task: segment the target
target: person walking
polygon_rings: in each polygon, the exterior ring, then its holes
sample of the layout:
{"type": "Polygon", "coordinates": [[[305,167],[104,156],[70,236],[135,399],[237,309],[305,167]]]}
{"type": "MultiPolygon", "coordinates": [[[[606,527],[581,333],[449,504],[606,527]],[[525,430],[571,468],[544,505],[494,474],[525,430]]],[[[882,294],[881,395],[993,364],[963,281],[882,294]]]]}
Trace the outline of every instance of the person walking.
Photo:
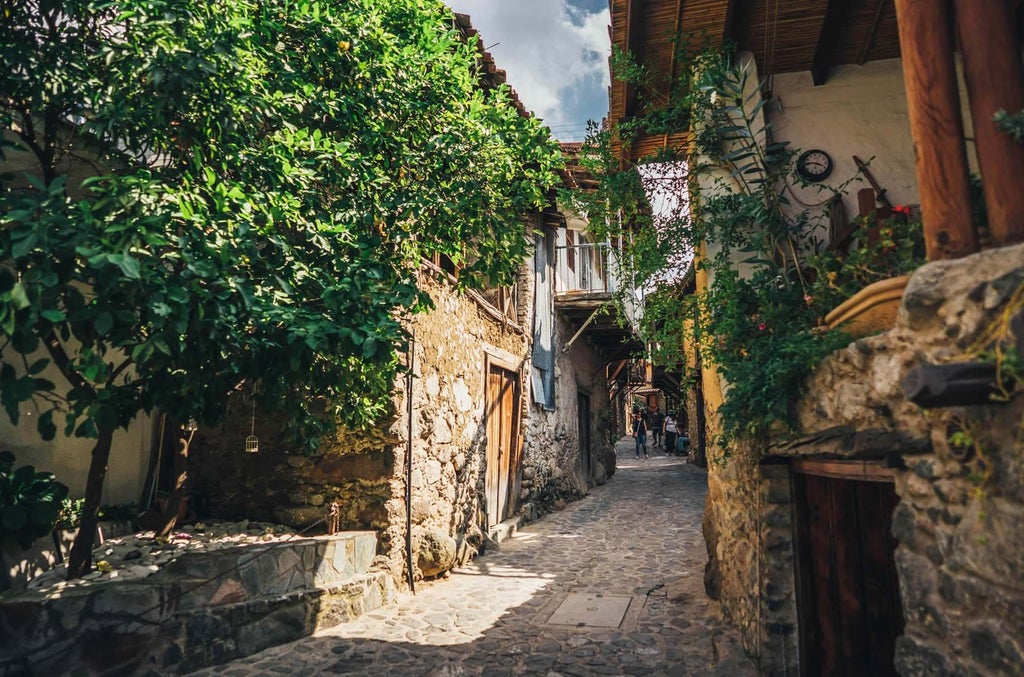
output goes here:
{"type": "Polygon", "coordinates": [[[648,456],[646,443],[647,427],[643,412],[638,409],[634,411],[632,422],[632,435],[635,440],[635,449],[636,459],[640,459],[641,450],[646,459],[648,456]]]}
{"type": "Polygon", "coordinates": [[[660,445],[663,430],[664,416],[660,409],[660,406],[656,406],[651,418],[651,430],[653,445],[657,449],[660,445]]]}
{"type": "Polygon", "coordinates": [[[676,441],[678,429],[675,417],[675,412],[668,412],[664,419],[663,424],[664,440],[665,448],[669,454],[674,454],[676,450],[676,441]]]}

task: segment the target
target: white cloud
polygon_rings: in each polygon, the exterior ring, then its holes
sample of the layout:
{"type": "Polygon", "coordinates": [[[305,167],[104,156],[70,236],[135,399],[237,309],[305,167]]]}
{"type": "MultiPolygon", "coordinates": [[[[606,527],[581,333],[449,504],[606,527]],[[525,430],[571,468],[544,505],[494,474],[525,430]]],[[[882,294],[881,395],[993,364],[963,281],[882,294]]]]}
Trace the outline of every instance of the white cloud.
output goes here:
{"type": "Polygon", "coordinates": [[[557,131],[573,132],[565,136],[582,137],[574,130],[581,129],[588,118],[601,119],[607,112],[606,94],[609,79],[607,61],[610,50],[608,35],[609,14],[607,8],[594,12],[585,10],[570,0],[449,0],[448,4],[457,12],[469,14],[485,45],[494,56],[497,66],[506,70],[509,84],[516,90],[527,107],[557,131]]]}

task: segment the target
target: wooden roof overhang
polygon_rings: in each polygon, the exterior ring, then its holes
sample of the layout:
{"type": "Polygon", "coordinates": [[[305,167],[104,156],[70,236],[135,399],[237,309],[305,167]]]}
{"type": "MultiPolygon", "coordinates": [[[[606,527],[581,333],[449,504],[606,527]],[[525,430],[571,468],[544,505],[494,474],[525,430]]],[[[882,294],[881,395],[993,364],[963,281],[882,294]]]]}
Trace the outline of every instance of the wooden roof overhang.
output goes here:
{"type": "MultiPolygon", "coordinates": [[[[779,73],[810,71],[815,84],[824,84],[833,66],[899,57],[900,52],[894,0],[609,0],[611,19],[610,34],[613,44],[621,50],[632,53],[638,62],[649,69],[655,81],[662,83],[659,94],[667,97],[667,81],[677,75],[677,69],[685,67],[686,55],[678,36],[690,36],[688,47],[693,54],[706,47],[720,46],[727,40],[734,42],[740,51],[752,52],[761,78],[779,73]],[[676,59],[677,43],[682,54],[676,59]]],[[[668,134],[641,137],[620,152],[624,165],[648,157],[664,147],[684,148],[688,130],[680,129],[668,134]]],[[[632,86],[615,78],[614,72],[609,94],[610,119],[614,124],[626,121],[639,114],[637,95],[632,86]]]]}
{"type": "MultiPolygon", "coordinates": [[[[656,76],[672,75],[680,65],[671,48],[672,36],[705,33],[713,44],[731,37],[740,49],[753,52],[760,76],[769,79],[777,73],[810,70],[814,84],[825,84],[832,66],[901,57],[911,134],[914,144],[926,248],[929,260],[957,258],[979,251],[978,230],[973,222],[961,107],[968,103],[975,126],[975,148],[989,214],[988,229],[994,247],[1024,242],[1024,194],[1019,189],[1020,176],[1024,174],[1024,147],[1008,140],[992,119],[997,110],[1019,111],[1024,105],[1024,71],[1020,58],[1024,11],[1020,1],[956,0],[949,2],[910,0],[609,0],[612,18],[611,35],[616,47],[629,51],[656,76]],[[953,50],[961,52],[967,98],[961,96],[953,50]]],[[[636,116],[636,97],[629,87],[616,80],[609,96],[613,124],[636,116]]],[[[619,151],[624,165],[644,158],[640,149],[653,140],[644,138],[619,151]]]]}

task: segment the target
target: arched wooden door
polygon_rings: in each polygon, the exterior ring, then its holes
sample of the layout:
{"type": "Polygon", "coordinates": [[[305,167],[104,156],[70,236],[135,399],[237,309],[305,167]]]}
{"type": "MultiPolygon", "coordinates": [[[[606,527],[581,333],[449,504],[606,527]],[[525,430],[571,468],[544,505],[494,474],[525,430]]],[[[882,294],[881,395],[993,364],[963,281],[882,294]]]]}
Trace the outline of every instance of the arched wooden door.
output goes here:
{"type": "Polygon", "coordinates": [[[518,437],[520,384],[517,372],[489,362],[487,370],[486,405],[487,455],[486,475],[487,523],[489,529],[513,514],[517,506],[520,471],[519,441],[518,437]]]}

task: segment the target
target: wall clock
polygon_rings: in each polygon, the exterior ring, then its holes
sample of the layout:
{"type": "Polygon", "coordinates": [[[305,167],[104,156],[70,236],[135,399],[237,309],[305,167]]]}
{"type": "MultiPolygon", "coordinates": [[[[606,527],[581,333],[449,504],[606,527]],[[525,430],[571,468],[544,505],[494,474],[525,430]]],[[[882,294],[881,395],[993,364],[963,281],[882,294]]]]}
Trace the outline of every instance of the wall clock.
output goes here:
{"type": "Polygon", "coordinates": [[[829,177],[833,170],[833,163],[832,159],[825,151],[818,149],[811,149],[802,153],[796,160],[796,168],[797,172],[801,177],[810,182],[819,182],[824,180],[829,177]]]}

